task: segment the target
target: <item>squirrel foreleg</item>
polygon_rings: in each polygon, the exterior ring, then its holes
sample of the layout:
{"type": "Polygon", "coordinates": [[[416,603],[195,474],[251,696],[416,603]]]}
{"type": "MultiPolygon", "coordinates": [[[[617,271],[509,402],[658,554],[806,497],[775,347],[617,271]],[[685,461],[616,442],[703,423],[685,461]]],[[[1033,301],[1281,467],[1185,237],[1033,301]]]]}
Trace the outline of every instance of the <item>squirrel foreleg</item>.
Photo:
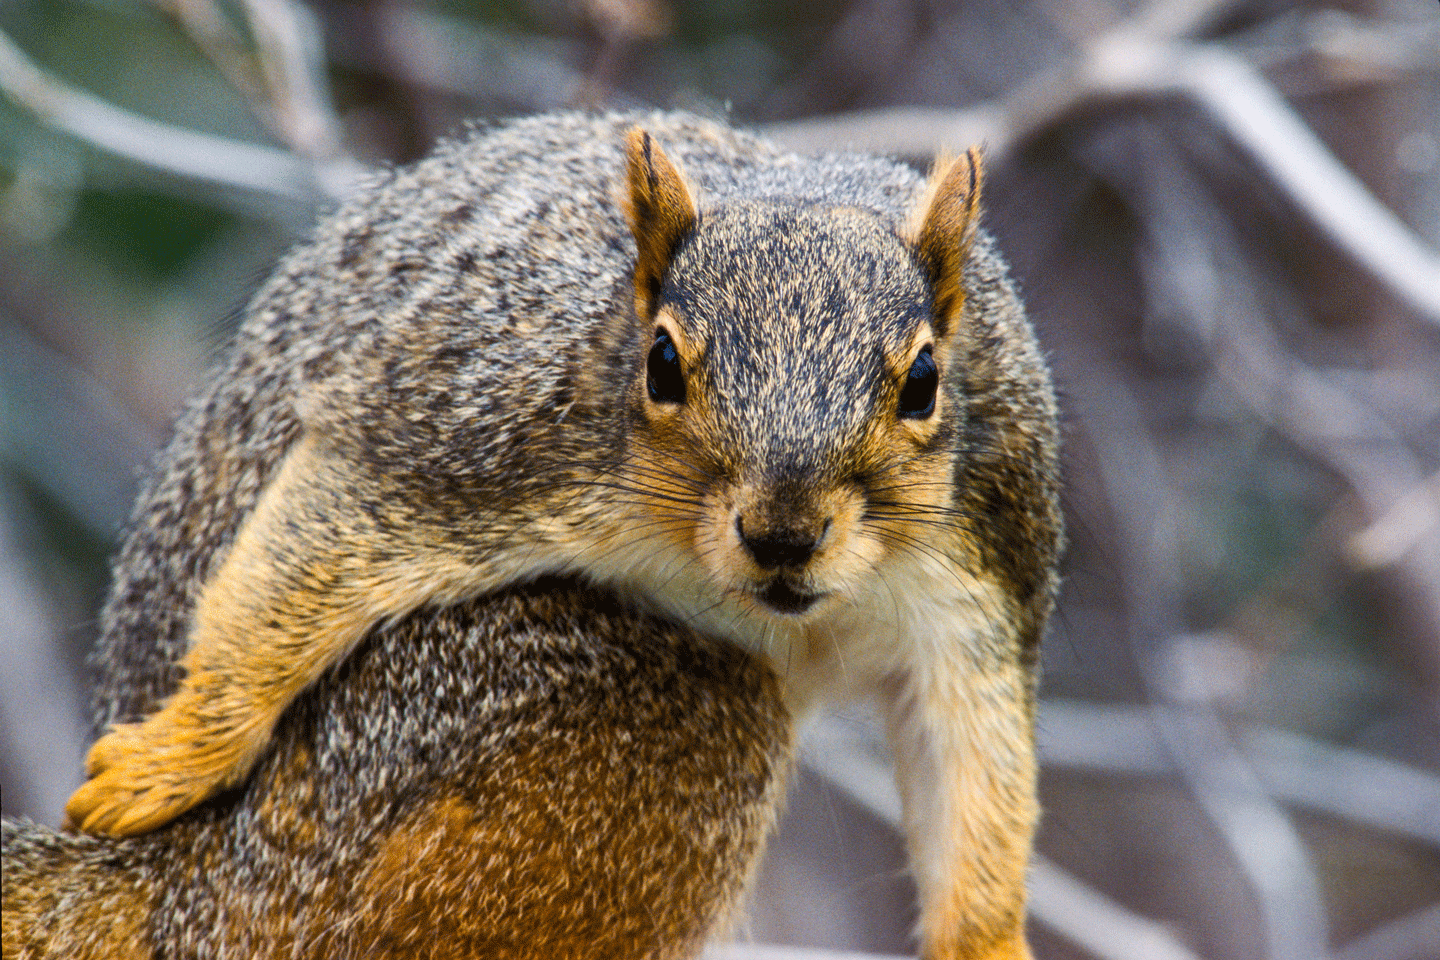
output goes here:
{"type": "Polygon", "coordinates": [[[903,806],[910,860],[921,898],[920,939],[925,960],[1030,960],[1024,933],[1027,864],[1039,811],[1032,714],[1024,705],[1031,702],[1031,679],[1016,652],[997,649],[988,644],[973,652],[957,641],[954,657],[936,656],[886,683],[883,695],[903,806]]]}
{"type": "Polygon", "coordinates": [[[123,837],[153,830],[216,793],[243,780],[270,739],[280,715],[308,685],[348,653],[374,624],[460,590],[476,573],[438,551],[408,550],[381,531],[362,507],[368,500],[342,462],[310,440],[301,440],[290,453],[239,532],[225,560],[209,578],[197,604],[183,683],[159,710],[138,723],[116,725],[93,746],[87,758],[88,781],[77,790],[65,807],[68,823],[87,832],[123,837]]]}

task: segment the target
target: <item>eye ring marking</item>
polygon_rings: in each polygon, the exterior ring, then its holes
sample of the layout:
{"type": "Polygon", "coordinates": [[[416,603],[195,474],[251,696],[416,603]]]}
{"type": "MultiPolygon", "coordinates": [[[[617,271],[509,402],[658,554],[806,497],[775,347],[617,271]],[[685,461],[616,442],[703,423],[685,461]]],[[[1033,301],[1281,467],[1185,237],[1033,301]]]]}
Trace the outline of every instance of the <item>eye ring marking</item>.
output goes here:
{"type": "Polygon", "coordinates": [[[898,414],[901,419],[926,419],[934,413],[939,380],[938,369],[934,360],[932,345],[926,344],[917,355],[908,372],[899,397],[898,414]]]}
{"type": "Polygon", "coordinates": [[[683,369],[678,351],[669,333],[662,327],[657,327],[654,341],[647,357],[647,390],[650,401],[657,403],[684,404],[686,397],[686,388],[683,369]]]}

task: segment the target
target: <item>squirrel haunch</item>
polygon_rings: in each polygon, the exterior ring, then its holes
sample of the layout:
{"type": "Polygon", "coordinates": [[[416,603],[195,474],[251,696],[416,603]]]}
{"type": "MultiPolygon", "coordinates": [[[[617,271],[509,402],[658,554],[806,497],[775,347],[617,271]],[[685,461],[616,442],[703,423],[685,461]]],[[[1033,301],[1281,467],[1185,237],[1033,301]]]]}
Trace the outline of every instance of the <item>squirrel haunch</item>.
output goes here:
{"type": "Polygon", "coordinates": [[[603,592],[562,581],[545,581],[408,618],[366,640],[338,670],[317,682],[285,717],[244,789],[148,835],[120,840],[60,833],[32,824],[4,821],[4,958],[75,960],[165,956],[202,960],[321,960],[344,957],[444,960],[679,958],[696,954],[707,936],[727,925],[774,816],[789,764],[791,723],[772,669],[725,643],[642,614],[603,592]]]}
{"type": "Polygon", "coordinates": [[[183,420],[121,553],[100,647],[99,721],[113,726],[89,755],[90,779],[67,808],[77,826],[113,836],[151,831],[247,775],[291,702],[372,632],[411,614],[552,574],[580,575],[653,611],[774,661],[795,714],[830,696],[876,693],[889,717],[922,907],[921,940],[930,956],[1023,956],[1024,866],[1035,821],[1033,727],[1035,648],[1053,603],[1060,535],[1054,398],[1048,375],[998,254],[978,226],[980,166],[973,152],[938,169],[928,185],[903,166],[864,157],[797,158],[755,139],[680,114],[635,117],[560,115],[523,121],[443,147],[432,159],[389,176],[339,212],[285,263],[251,306],[227,368],[183,420]]]}

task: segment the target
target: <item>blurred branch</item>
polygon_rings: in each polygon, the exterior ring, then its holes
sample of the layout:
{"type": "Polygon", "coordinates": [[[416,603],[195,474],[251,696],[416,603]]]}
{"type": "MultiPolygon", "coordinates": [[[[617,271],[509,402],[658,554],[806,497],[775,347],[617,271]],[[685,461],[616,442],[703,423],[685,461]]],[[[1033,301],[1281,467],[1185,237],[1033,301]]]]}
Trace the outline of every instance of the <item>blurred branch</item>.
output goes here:
{"type": "MultiPolygon", "coordinates": [[[[1202,322],[1213,330],[1216,368],[1225,383],[1264,421],[1345,481],[1363,505],[1372,526],[1357,542],[1361,552],[1341,550],[1341,554],[1361,568],[1377,569],[1385,559],[1405,581],[1407,592],[1413,597],[1432,636],[1440,635],[1440,538],[1433,523],[1419,522],[1405,531],[1396,531],[1396,522],[1424,521],[1427,482],[1418,456],[1372,408],[1332,378],[1302,362],[1282,344],[1269,323],[1260,320],[1259,304],[1247,310],[1234,303],[1232,289],[1228,300],[1213,301],[1218,308],[1202,322]]],[[[1433,492],[1428,515],[1434,515],[1433,492]]]]}
{"type": "Polygon", "coordinates": [[[345,150],[342,127],[329,91],[324,52],[317,27],[308,10],[292,0],[245,0],[245,7],[257,44],[259,60],[269,94],[270,111],[286,143],[297,153],[314,162],[317,177],[331,195],[344,195],[363,171],[345,150]]]}
{"type": "Polygon", "coordinates": [[[10,483],[0,476],[0,636],[4,641],[4,669],[0,671],[0,758],[4,759],[6,784],[17,786],[20,796],[8,795],[12,808],[33,811],[47,823],[58,824],[66,798],[81,783],[80,762],[89,736],[79,707],[83,700],[78,679],[60,656],[62,629],[47,603],[44,588],[27,567],[29,559],[10,520],[16,495],[10,483]]]}
{"type": "Polygon", "coordinates": [[[1200,956],[1181,944],[1166,925],[1135,914],[1044,858],[1037,856],[1032,860],[1028,885],[1032,903],[1032,912],[1037,920],[1102,960],[1198,960],[1200,956]]]}
{"type": "MultiPolygon", "coordinates": [[[[1140,916],[1041,857],[1033,856],[1029,878],[1031,918],[1102,960],[1198,960],[1198,956],[1181,944],[1165,926],[1140,916]]],[[[802,742],[801,762],[885,823],[899,829],[902,822],[901,802],[891,769],[849,735],[842,724],[826,717],[809,727],[802,742]]]]}
{"type": "MultiPolygon", "coordinates": [[[[1267,792],[1285,802],[1440,847],[1440,778],[1407,765],[1261,725],[1240,726],[1236,739],[1267,792]]],[[[1177,767],[1156,732],[1153,707],[1100,705],[1068,700],[1045,699],[1041,704],[1039,745],[1042,763],[1049,767],[1078,769],[1124,776],[1173,776],[1177,767]]]]}
{"type": "MultiPolygon", "coordinates": [[[[1370,529],[1355,539],[1330,545],[1334,554],[1361,572],[1386,568],[1419,612],[1418,622],[1430,637],[1440,636],[1440,528],[1434,523],[1435,495],[1426,479],[1429,442],[1423,428],[1409,440],[1395,424],[1424,423],[1430,416],[1407,411],[1386,419],[1373,371],[1355,371],[1348,379],[1305,363],[1279,336],[1280,328],[1306,329],[1303,310],[1277,290],[1262,298],[1256,291],[1264,288],[1227,219],[1177,165],[1149,156],[1136,177],[1133,171],[1118,171],[1142,200],[1152,251],[1141,274],[1152,288],[1152,301],[1168,305],[1175,316],[1185,322],[1206,353],[1213,376],[1263,423],[1344,482],[1358,499],[1370,529]]],[[[1440,661],[1433,650],[1419,652],[1433,670],[1440,670],[1440,661]]]]}
{"type": "MultiPolygon", "coordinates": [[[[1369,22],[1340,9],[1324,9],[1316,11],[1295,11],[1301,19],[1297,29],[1305,41],[1299,52],[1323,58],[1328,71],[1340,78],[1372,81],[1396,79],[1410,73],[1440,70],[1440,20],[1419,23],[1369,22]]],[[[1268,61],[1256,66],[1269,66],[1268,61]]]]}
{"type": "Polygon", "coordinates": [[[1239,749],[1211,705],[1201,698],[1186,698],[1177,686],[1179,617],[1175,607],[1180,577],[1177,558],[1176,499],[1159,454],[1133,398],[1118,376],[1097,377],[1105,417],[1088,419],[1085,426],[1095,448],[1119,549],[1121,582],[1129,615],[1128,642],[1155,707],[1151,720],[1184,781],[1246,877],[1261,912],[1267,955],[1274,960],[1314,960],[1328,956],[1328,933],[1319,882],[1289,815],[1264,792],[1258,773],[1239,749]]]}
{"type": "Polygon", "coordinates": [[[666,0],[580,0],[579,9],[600,38],[600,44],[583,85],[570,92],[569,99],[572,105],[593,108],[607,103],[623,61],[639,42],[661,38],[672,28],[673,14],[666,0]]]}
{"type": "Polygon", "coordinates": [[[1430,322],[1440,327],[1440,257],[1389,210],[1343,165],[1254,67],[1217,44],[1173,40],[1196,27],[1195,13],[1183,4],[1158,4],[1087,45],[1073,60],[1045,71],[997,99],[965,109],[898,108],[770,125],[766,133],[798,150],[811,151],[841,147],[924,158],[948,148],[983,142],[993,162],[1003,162],[1009,152],[1045,130],[1111,103],[1167,101],[1178,96],[1198,106],[1257,165],[1262,175],[1293,204],[1298,212],[1365,271],[1430,322]]]}
{"type": "Polygon", "coordinates": [[[163,172],[202,182],[221,191],[241,191],[279,200],[290,206],[310,206],[329,194],[314,166],[286,152],[171,126],[136,115],[71,87],[44,73],[4,34],[0,32],[0,89],[15,103],[49,125],[106,152],[163,172]]]}
{"type": "Polygon", "coordinates": [[[1440,470],[1428,478],[1412,486],[1410,490],[1396,498],[1388,510],[1368,527],[1354,535],[1349,542],[1349,553],[1358,569],[1378,569],[1398,563],[1424,538],[1435,536],[1440,530],[1440,470]]]}
{"type": "Polygon", "coordinates": [[[1428,321],[1440,327],[1440,257],[1382,204],[1327,148],[1258,71],[1234,55],[1214,47],[1171,50],[1168,55],[1185,58],[1180,73],[1184,89],[1213,117],[1301,212],[1341,250],[1428,321]]]}
{"type": "MultiPolygon", "coordinates": [[[[992,162],[1002,162],[1013,148],[1100,101],[1143,94],[1170,95],[1173,85],[1162,78],[1135,75],[1133,69],[1114,57],[1118,48],[1147,46],[1157,48],[1205,29],[1233,0],[1155,0],[1128,19],[1087,43],[1069,60],[1052,66],[994,100],[961,110],[934,108],[892,108],[772,124],[765,133],[799,151],[814,152],[840,146],[861,151],[923,158],[971,144],[983,144],[992,162]]],[[[1143,57],[1147,64],[1156,57],[1143,57]]]]}
{"type": "Polygon", "coordinates": [[[215,0],[155,0],[156,4],[168,13],[180,26],[195,45],[225,79],[249,104],[253,113],[269,123],[273,120],[266,109],[264,83],[253,57],[240,34],[215,0]]]}
{"type": "Polygon", "coordinates": [[[1432,960],[1436,944],[1440,944],[1440,904],[1436,904],[1391,922],[1350,943],[1337,954],[1336,960],[1432,960]]]}
{"type": "Polygon", "coordinates": [[[556,40],[515,34],[404,4],[384,4],[363,11],[375,37],[370,43],[355,39],[357,32],[368,36],[371,31],[345,29],[337,11],[331,11],[334,52],[343,63],[390,74],[406,84],[486,103],[512,103],[530,112],[563,108],[571,91],[581,89],[586,77],[567,63],[565,48],[556,40]]]}
{"type": "Polygon", "coordinates": [[[320,178],[336,177],[331,192],[343,193],[359,170],[345,149],[342,127],[331,98],[318,26],[309,10],[293,0],[244,0],[243,4],[257,48],[253,54],[216,0],[156,0],[180,25],[204,55],[248,103],[252,112],[291,150],[315,163],[320,178]]]}
{"type": "Polygon", "coordinates": [[[9,311],[0,306],[0,381],[8,385],[4,399],[12,416],[0,417],[0,455],[23,467],[29,477],[100,539],[111,539],[129,517],[137,473],[163,439],[110,394],[96,378],[33,336],[9,311]]]}

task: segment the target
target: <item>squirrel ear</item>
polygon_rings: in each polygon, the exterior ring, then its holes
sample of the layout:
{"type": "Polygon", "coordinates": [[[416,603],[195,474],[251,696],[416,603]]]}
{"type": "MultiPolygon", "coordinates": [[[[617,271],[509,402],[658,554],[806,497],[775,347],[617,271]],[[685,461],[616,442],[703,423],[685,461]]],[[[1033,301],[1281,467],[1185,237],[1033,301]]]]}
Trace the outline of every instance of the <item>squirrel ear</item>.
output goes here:
{"type": "Polygon", "coordinates": [[[941,336],[948,336],[964,304],[963,272],[977,227],[983,174],[980,151],[972,146],[962,157],[938,160],[924,198],[917,206],[912,222],[911,237],[921,261],[929,271],[934,301],[934,320],[941,336]]]}
{"type": "Polygon", "coordinates": [[[627,189],[623,205],[638,251],[635,273],[637,306],[642,316],[648,315],[679,242],[695,225],[697,218],[696,206],[680,172],[666,156],[656,141],[637,125],[627,135],[627,189]]]}

